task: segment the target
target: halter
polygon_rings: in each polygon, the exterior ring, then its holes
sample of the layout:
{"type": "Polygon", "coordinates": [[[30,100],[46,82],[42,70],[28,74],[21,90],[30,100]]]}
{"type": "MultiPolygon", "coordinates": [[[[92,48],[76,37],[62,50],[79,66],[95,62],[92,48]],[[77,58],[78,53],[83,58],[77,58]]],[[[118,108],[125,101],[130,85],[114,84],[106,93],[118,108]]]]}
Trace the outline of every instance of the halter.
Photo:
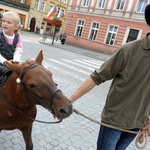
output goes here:
{"type": "MultiPolygon", "coordinates": [[[[39,99],[45,102],[45,103],[49,103],[49,109],[52,114],[54,114],[54,112],[52,108],[53,99],[55,95],[57,92],[61,92],[61,90],[57,88],[51,93],[50,102],[45,101],[45,100],[34,93],[28,89],[24,83],[22,82],[24,90],[25,91],[27,95],[31,95],[34,99],[37,105],[38,104],[43,106],[39,100],[39,99]]],[[[34,68],[38,66],[38,64],[34,64],[30,66],[24,70],[22,74],[20,80],[21,78],[21,82],[24,76],[29,70],[34,68]]]]}

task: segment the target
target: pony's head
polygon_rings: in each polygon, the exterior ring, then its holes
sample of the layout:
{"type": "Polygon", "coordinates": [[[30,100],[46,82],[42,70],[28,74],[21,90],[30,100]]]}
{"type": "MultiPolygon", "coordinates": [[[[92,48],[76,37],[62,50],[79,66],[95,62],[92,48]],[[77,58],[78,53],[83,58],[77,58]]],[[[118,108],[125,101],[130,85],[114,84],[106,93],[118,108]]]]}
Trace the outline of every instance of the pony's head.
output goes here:
{"type": "Polygon", "coordinates": [[[42,66],[43,55],[41,50],[35,60],[27,61],[23,62],[25,63],[18,64],[14,64],[10,62],[7,62],[6,64],[17,76],[16,80],[16,84],[20,84],[21,89],[27,94],[27,96],[32,103],[40,105],[49,110],[51,110],[54,116],[61,120],[71,115],[72,111],[72,104],[70,103],[68,98],[58,89],[57,88],[57,84],[53,81],[52,74],[51,72],[42,66]]]}

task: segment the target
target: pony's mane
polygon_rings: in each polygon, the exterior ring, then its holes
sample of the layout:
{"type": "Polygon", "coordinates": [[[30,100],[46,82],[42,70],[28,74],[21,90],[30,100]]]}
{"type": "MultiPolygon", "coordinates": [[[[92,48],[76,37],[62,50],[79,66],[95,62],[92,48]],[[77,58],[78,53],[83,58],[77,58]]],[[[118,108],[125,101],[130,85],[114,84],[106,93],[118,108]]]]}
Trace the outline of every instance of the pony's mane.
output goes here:
{"type": "Polygon", "coordinates": [[[20,79],[23,71],[24,70],[30,66],[37,63],[36,62],[35,60],[27,60],[21,63],[22,67],[21,71],[19,77],[20,75],[20,79]]]}

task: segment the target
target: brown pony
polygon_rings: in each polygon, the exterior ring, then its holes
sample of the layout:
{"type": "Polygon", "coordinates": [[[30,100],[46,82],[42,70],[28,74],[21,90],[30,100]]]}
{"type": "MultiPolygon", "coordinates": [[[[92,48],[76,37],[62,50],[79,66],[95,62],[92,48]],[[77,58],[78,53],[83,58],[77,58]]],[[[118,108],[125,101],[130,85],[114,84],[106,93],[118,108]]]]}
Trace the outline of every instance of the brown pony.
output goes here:
{"type": "Polygon", "coordinates": [[[0,88],[0,130],[9,130],[18,129],[22,132],[26,146],[26,150],[33,150],[33,145],[31,135],[32,129],[32,125],[36,116],[37,108],[36,110],[36,105],[41,105],[45,108],[52,111],[53,115],[60,120],[70,116],[72,112],[72,106],[68,99],[63,94],[57,87],[52,78],[52,73],[42,66],[43,55],[41,50],[36,59],[31,61],[27,61],[21,64],[17,64],[7,63],[7,65],[12,71],[12,72],[7,79],[0,88]]]}

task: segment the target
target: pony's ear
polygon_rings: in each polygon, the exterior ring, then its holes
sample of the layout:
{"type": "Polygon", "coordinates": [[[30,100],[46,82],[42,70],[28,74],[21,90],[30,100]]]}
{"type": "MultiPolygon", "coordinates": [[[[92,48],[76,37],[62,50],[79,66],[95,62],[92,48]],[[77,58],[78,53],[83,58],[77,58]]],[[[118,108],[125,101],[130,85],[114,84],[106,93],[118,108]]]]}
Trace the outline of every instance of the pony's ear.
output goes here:
{"type": "Polygon", "coordinates": [[[43,56],[42,50],[41,50],[35,60],[37,63],[41,65],[42,64],[43,56]]]}
{"type": "Polygon", "coordinates": [[[14,64],[8,61],[4,63],[7,64],[5,65],[9,68],[19,76],[21,71],[21,65],[19,64],[14,64]]]}

